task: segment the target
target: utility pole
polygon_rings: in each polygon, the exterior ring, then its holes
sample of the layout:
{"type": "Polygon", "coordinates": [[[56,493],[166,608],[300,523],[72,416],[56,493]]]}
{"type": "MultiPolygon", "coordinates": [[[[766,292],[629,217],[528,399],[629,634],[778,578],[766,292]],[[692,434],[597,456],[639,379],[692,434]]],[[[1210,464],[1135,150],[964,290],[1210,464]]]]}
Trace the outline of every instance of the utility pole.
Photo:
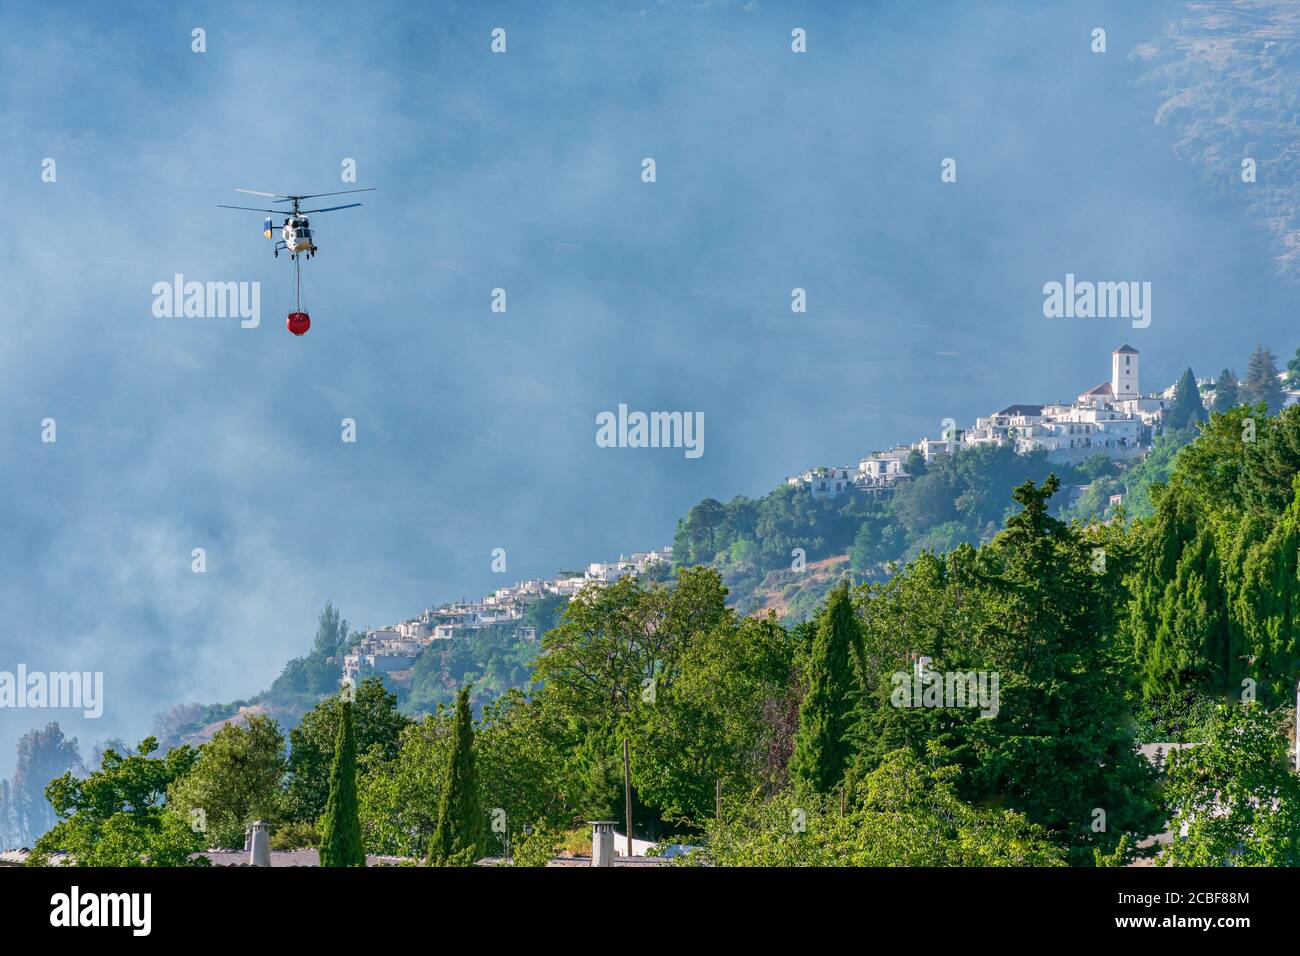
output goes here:
{"type": "Polygon", "coordinates": [[[629,742],[626,737],[623,742],[624,773],[625,795],[626,825],[627,830],[626,841],[627,855],[630,859],[633,855],[632,818],[632,802],[630,778],[630,759],[629,742]]]}
{"type": "Polygon", "coordinates": [[[718,822],[721,822],[722,812],[722,783],[720,777],[715,784],[715,815],[718,822]]]}

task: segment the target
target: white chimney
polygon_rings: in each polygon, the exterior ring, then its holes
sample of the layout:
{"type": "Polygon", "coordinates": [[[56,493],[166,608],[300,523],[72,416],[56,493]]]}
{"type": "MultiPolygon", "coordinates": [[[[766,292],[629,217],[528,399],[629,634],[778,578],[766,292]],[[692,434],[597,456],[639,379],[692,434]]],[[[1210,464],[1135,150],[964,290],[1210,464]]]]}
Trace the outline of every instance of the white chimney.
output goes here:
{"type": "Polygon", "coordinates": [[[609,867],[614,865],[615,850],[614,845],[614,829],[615,823],[611,821],[591,821],[592,829],[592,846],[591,867],[609,867]]]}
{"type": "Polygon", "coordinates": [[[251,825],[247,843],[250,850],[249,865],[257,867],[270,867],[269,829],[264,821],[258,820],[251,825]]]}

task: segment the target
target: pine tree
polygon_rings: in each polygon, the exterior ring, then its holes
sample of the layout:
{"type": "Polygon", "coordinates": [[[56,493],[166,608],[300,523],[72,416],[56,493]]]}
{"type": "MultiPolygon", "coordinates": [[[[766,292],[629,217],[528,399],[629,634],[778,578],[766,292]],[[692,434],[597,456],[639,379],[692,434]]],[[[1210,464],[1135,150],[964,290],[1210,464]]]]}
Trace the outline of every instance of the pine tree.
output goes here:
{"type": "Polygon", "coordinates": [[[853,724],[858,688],[851,657],[859,639],[857,623],[846,581],[831,591],[814,637],[809,666],[809,690],[800,707],[800,719],[789,770],[793,780],[820,793],[830,793],[838,786],[852,758],[853,745],[849,732],[853,724]]]}
{"type": "Polygon", "coordinates": [[[1221,414],[1240,403],[1237,379],[1231,370],[1224,368],[1220,374],[1216,383],[1215,394],[1212,411],[1221,414]]]}
{"type": "Polygon", "coordinates": [[[1268,415],[1275,415],[1282,408],[1285,396],[1279,379],[1274,357],[1270,350],[1258,345],[1250,359],[1247,376],[1240,389],[1242,401],[1252,406],[1262,403],[1266,404],[1268,415]]]}
{"type": "Polygon", "coordinates": [[[1172,430],[1185,428],[1205,419],[1206,414],[1192,370],[1187,368],[1177,383],[1173,401],[1164,416],[1165,426],[1172,430]]]}
{"type": "Polygon", "coordinates": [[[1031,480],[1014,489],[1013,496],[1023,509],[1006,520],[1006,529],[979,554],[982,610],[961,639],[977,648],[1001,673],[1000,711],[993,720],[967,719],[972,755],[977,764],[967,786],[973,801],[998,800],[1054,831],[1067,846],[1072,862],[1092,862],[1094,849],[1112,853],[1124,834],[1147,834],[1160,818],[1151,801],[1152,770],[1134,751],[1124,690],[1128,676],[1107,647],[1120,609],[1115,599],[1126,560],[1118,538],[1105,543],[1100,558],[1092,540],[1049,515],[1049,499],[1060,488],[1057,476],[1051,475],[1037,488],[1031,480]],[[1098,806],[1106,809],[1107,830],[1095,833],[1089,825],[1098,806]]]}
{"type": "Polygon", "coordinates": [[[483,821],[480,808],[474,751],[474,736],[468,684],[458,694],[453,727],[452,745],[442,782],[437,822],[429,850],[429,865],[471,865],[475,860],[483,833],[483,821]]]}
{"type": "Polygon", "coordinates": [[[361,838],[356,783],[356,747],[353,728],[351,703],[344,701],[331,772],[328,798],[320,829],[321,842],[319,848],[320,866],[325,867],[352,867],[365,866],[365,859],[361,838]]]}

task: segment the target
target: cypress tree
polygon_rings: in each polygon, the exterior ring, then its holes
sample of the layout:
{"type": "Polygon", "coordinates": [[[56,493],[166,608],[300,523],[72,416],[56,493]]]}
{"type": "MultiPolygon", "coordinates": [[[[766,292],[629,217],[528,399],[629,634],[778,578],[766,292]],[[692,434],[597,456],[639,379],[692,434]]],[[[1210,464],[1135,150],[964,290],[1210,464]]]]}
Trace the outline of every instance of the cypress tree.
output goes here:
{"type": "Polygon", "coordinates": [[[1250,405],[1265,404],[1269,415],[1274,415],[1281,410],[1285,398],[1272,352],[1261,346],[1257,346],[1249,361],[1248,372],[1245,381],[1241,384],[1240,393],[1243,402],[1250,405]]]}
{"type": "Polygon", "coordinates": [[[442,782],[437,822],[429,850],[429,865],[472,865],[482,836],[483,821],[480,809],[473,745],[473,730],[468,684],[459,693],[454,717],[452,745],[442,782]]]}
{"type": "Polygon", "coordinates": [[[1179,380],[1176,386],[1174,399],[1164,416],[1165,426],[1171,430],[1185,428],[1205,419],[1206,414],[1192,370],[1188,367],[1179,380]]]}
{"type": "Polygon", "coordinates": [[[1215,394],[1212,410],[1217,413],[1223,413],[1240,403],[1238,381],[1232,371],[1226,368],[1221,371],[1216,383],[1215,394]]]}
{"type": "Polygon", "coordinates": [[[854,720],[857,687],[851,656],[860,636],[846,581],[832,590],[814,636],[809,667],[809,690],[801,704],[799,724],[790,765],[790,776],[798,783],[821,793],[832,792],[840,782],[852,757],[852,743],[849,732],[854,720]]]}
{"type": "Polygon", "coordinates": [[[324,867],[350,867],[365,866],[365,859],[361,838],[356,785],[356,747],[353,729],[351,703],[345,701],[342,705],[342,719],[339,726],[330,778],[328,799],[320,830],[321,842],[319,849],[320,865],[324,867]]]}
{"type": "MultiPolygon", "coordinates": [[[[1288,702],[1295,687],[1295,675],[1300,666],[1300,493],[1262,539],[1248,544],[1235,555],[1241,576],[1233,596],[1232,611],[1242,639],[1242,655],[1249,663],[1248,675],[1259,681],[1261,698],[1265,703],[1288,702]]],[[[1267,520],[1250,514],[1242,524],[1244,532],[1252,527],[1261,533],[1267,520]]]]}

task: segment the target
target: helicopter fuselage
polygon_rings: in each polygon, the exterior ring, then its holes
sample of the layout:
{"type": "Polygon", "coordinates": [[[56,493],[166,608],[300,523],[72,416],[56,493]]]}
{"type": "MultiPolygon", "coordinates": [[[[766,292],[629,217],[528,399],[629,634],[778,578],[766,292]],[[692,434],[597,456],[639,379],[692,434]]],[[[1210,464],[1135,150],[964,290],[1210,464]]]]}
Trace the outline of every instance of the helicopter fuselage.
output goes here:
{"type": "Polygon", "coordinates": [[[285,249],[292,254],[304,253],[313,254],[316,250],[308,219],[301,217],[289,217],[285,222],[282,228],[282,241],[285,249]]]}

